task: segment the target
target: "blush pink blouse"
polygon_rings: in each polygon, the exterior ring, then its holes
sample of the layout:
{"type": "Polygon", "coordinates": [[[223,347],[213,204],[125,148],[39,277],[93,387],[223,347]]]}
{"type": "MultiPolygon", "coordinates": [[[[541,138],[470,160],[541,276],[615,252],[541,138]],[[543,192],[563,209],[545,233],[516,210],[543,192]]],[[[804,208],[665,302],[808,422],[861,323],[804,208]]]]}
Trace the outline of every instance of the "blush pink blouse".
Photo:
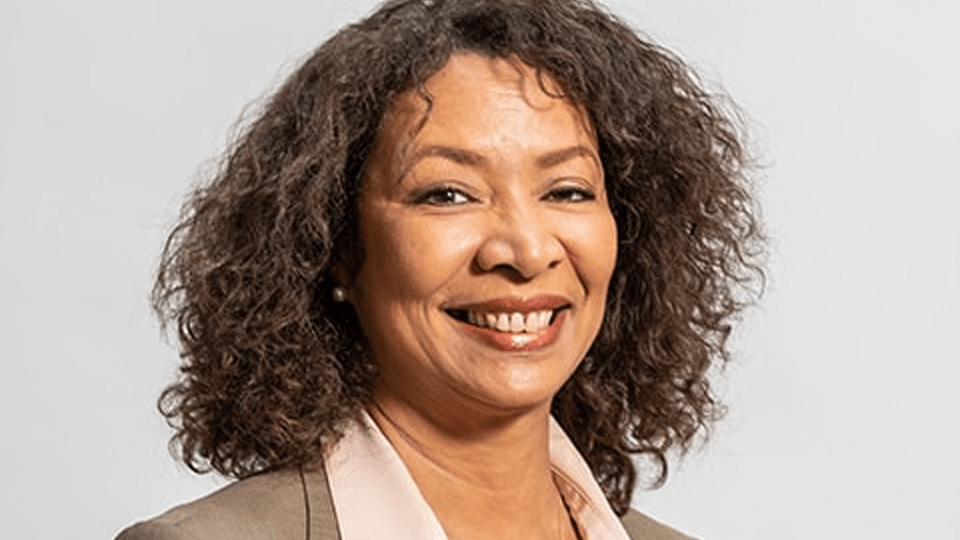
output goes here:
{"type": "MultiPolygon", "coordinates": [[[[437,518],[423,497],[404,464],[387,439],[365,411],[362,424],[353,426],[332,450],[325,462],[326,471],[337,520],[343,540],[394,540],[398,538],[424,540],[448,540],[437,518]]],[[[552,472],[561,494],[584,540],[630,540],[621,523],[610,507],[585,462],[558,424],[551,417],[549,442],[552,472]]]]}

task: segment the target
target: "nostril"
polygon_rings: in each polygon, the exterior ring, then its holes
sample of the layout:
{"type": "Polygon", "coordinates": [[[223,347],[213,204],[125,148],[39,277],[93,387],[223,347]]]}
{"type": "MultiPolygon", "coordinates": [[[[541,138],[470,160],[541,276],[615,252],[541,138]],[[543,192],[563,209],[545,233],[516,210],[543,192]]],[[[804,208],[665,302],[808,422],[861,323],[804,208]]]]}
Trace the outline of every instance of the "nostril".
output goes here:
{"type": "Polygon", "coordinates": [[[508,276],[515,281],[524,281],[529,280],[546,270],[556,267],[564,258],[565,250],[561,240],[554,235],[547,222],[538,219],[536,215],[505,217],[492,224],[476,255],[477,270],[484,272],[497,272],[508,276]]]}
{"type": "Polygon", "coordinates": [[[535,276],[527,275],[518,268],[511,265],[502,264],[494,267],[492,271],[504,276],[512,282],[516,283],[520,283],[528,281],[535,276]]]}

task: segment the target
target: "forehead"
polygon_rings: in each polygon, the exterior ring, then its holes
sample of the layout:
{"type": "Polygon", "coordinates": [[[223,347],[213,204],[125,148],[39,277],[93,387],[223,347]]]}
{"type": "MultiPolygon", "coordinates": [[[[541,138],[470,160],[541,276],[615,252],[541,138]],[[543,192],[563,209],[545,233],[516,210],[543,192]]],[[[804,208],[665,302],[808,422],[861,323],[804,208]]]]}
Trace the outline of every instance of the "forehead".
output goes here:
{"type": "Polygon", "coordinates": [[[589,140],[595,147],[595,136],[587,112],[563,98],[559,83],[516,58],[493,58],[477,53],[460,53],[452,57],[443,68],[426,80],[422,87],[405,92],[398,97],[385,114],[378,137],[378,143],[398,146],[401,152],[416,139],[437,136],[469,139],[481,131],[503,131],[502,126],[509,125],[514,129],[529,130],[528,135],[547,129],[553,134],[589,140]]]}

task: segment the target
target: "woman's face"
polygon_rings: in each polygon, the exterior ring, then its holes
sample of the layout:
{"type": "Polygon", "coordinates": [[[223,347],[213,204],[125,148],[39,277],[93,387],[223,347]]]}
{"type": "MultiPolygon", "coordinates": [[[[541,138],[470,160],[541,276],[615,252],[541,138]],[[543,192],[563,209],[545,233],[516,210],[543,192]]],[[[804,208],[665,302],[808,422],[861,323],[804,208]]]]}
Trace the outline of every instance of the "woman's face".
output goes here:
{"type": "MultiPolygon", "coordinates": [[[[400,403],[431,414],[477,411],[511,412],[547,405],[584,356],[601,325],[606,294],[616,257],[616,227],[608,205],[596,140],[586,115],[575,106],[544,93],[533,69],[518,62],[460,53],[424,85],[432,100],[430,111],[419,92],[407,92],[388,112],[363,178],[360,199],[360,230],[364,259],[349,292],[381,375],[373,390],[376,399],[400,403]]],[[[549,78],[543,78],[547,91],[557,89],[549,78]]]]}

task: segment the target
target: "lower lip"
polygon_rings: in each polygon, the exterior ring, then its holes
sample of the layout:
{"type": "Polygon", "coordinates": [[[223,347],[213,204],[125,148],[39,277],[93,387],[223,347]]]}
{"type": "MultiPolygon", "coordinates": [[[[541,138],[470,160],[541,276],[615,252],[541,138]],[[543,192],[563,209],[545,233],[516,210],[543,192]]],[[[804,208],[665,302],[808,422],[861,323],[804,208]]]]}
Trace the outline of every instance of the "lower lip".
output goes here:
{"type": "Polygon", "coordinates": [[[566,318],[568,310],[564,309],[557,315],[556,319],[552,324],[539,334],[533,334],[533,339],[517,344],[514,339],[517,336],[528,336],[532,334],[516,334],[497,331],[489,328],[479,327],[465,323],[461,323],[467,332],[479,338],[496,349],[507,352],[522,352],[538,350],[549,346],[557,340],[562,325],[566,318]]]}

